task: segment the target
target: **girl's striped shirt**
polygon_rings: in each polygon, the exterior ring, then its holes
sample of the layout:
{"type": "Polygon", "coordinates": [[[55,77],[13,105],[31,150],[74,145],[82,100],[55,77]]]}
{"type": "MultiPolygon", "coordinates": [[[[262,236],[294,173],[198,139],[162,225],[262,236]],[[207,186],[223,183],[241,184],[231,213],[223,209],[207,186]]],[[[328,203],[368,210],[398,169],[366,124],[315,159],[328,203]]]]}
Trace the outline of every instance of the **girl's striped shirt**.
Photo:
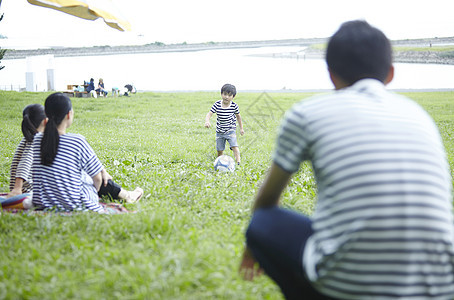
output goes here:
{"type": "Polygon", "coordinates": [[[22,189],[22,193],[30,193],[32,190],[32,176],[31,172],[33,160],[32,146],[32,142],[27,142],[25,138],[23,138],[16,149],[12,162],[10,172],[10,191],[14,188],[15,184],[16,178],[21,178],[24,180],[22,189]]]}
{"type": "Polygon", "coordinates": [[[51,166],[41,165],[40,149],[41,141],[43,136],[42,133],[37,133],[33,142],[33,196],[32,200],[34,205],[47,209],[54,209],[66,211],[81,210],[91,210],[100,212],[104,210],[99,203],[99,197],[91,179],[95,175],[102,171],[103,166],[99,160],[91,147],[82,135],[69,133],[60,136],[57,154],[54,161],[51,166]]]}

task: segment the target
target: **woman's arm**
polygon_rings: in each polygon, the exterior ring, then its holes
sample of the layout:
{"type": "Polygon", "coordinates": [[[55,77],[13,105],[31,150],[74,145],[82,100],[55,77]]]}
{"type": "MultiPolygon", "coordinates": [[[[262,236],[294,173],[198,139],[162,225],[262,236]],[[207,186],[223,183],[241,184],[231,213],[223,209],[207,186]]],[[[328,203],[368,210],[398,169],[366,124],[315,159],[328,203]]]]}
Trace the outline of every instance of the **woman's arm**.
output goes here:
{"type": "Polygon", "coordinates": [[[98,173],[94,176],[92,177],[94,186],[95,186],[97,192],[98,190],[99,192],[102,182],[102,175],[100,171],[99,173],[98,173]]]}
{"type": "Polygon", "coordinates": [[[7,194],[6,198],[7,198],[18,195],[22,194],[22,189],[24,180],[22,178],[18,177],[16,177],[15,180],[15,184],[13,189],[7,194]]]}
{"type": "Polygon", "coordinates": [[[23,143],[23,141],[19,145],[14,156],[13,160],[19,160],[15,168],[14,177],[14,186],[12,190],[8,193],[7,197],[18,195],[23,193],[23,188],[24,182],[31,179],[31,170],[33,162],[33,155],[30,142],[23,143]]]}
{"type": "Polygon", "coordinates": [[[107,172],[105,168],[101,171],[102,183],[103,181],[105,187],[106,185],[107,187],[108,181],[113,179],[111,175],[107,172]]]}

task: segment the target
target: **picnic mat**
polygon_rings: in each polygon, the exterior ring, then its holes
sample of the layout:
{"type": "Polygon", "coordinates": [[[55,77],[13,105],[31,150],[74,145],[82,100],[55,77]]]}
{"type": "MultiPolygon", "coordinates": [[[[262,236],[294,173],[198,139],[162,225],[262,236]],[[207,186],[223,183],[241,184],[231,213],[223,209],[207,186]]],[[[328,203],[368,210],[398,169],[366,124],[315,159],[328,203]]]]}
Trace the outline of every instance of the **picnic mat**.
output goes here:
{"type": "Polygon", "coordinates": [[[6,198],[7,193],[0,193],[0,201],[2,209],[22,209],[22,210],[31,208],[32,206],[31,198],[31,194],[24,194],[18,195],[8,198],[6,198]]]}
{"type": "MultiPolygon", "coordinates": [[[[50,212],[60,213],[66,215],[72,214],[72,212],[45,211],[37,210],[33,210],[32,205],[31,194],[24,194],[18,195],[8,198],[6,198],[7,193],[0,193],[0,199],[1,207],[3,212],[16,213],[22,213],[26,212],[28,214],[46,214],[50,212]]],[[[99,202],[101,206],[105,209],[105,214],[117,214],[130,213],[134,213],[137,211],[131,211],[127,210],[124,206],[118,203],[109,203],[99,202]]]]}

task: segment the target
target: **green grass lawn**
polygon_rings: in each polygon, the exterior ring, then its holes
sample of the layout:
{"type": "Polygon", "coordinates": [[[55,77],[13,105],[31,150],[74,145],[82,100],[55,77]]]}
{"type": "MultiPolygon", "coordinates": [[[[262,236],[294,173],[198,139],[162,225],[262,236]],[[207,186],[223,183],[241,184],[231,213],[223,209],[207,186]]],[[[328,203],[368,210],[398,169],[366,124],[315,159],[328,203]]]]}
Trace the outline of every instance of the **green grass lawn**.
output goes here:
{"type": "MultiPolygon", "coordinates": [[[[1,213],[0,218],[0,299],[282,299],[281,295],[276,285],[264,275],[253,282],[243,281],[237,272],[244,241],[243,233],[250,217],[252,201],[270,163],[277,129],[284,112],[299,100],[312,95],[308,93],[239,93],[234,101],[239,104],[246,134],[238,138],[242,157],[242,166],[232,174],[214,173],[212,166],[215,156],[214,125],[209,130],[203,127],[205,114],[219,96],[217,92],[190,93],[141,93],[129,97],[89,99],[73,98],[75,121],[68,131],[84,135],[117,183],[130,190],[139,185],[146,194],[139,204],[127,206],[138,213],[111,216],[92,213],[79,213],[71,216],[53,215],[35,216],[1,213]]],[[[22,136],[20,129],[22,109],[29,103],[43,103],[48,93],[0,92],[0,191],[8,191],[10,163],[16,147],[22,136]]],[[[452,133],[454,126],[454,92],[407,93],[426,108],[438,124],[447,149],[448,158],[453,170],[454,156],[452,133]]],[[[308,214],[313,211],[315,196],[315,184],[309,165],[303,165],[283,194],[283,205],[308,214]]]]}

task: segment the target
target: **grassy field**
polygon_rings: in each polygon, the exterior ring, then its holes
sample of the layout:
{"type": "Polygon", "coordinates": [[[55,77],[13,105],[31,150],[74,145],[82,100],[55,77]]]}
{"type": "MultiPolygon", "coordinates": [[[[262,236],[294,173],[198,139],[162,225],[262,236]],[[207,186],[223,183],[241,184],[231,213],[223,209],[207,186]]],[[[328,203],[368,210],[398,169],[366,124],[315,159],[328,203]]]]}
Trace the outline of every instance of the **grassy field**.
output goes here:
{"type": "MultiPolygon", "coordinates": [[[[130,97],[89,99],[74,98],[75,121],[69,131],[84,135],[116,182],[129,189],[140,186],[145,190],[145,196],[139,204],[127,206],[138,213],[111,216],[92,213],[80,213],[69,216],[55,215],[38,216],[2,213],[0,217],[0,299],[282,299],[279,290],[266,276],[252,282],[243,281],[237,272],[244,241],[243,233],[250,217],[250,210],[253,198],[269,166],[277,129],[284,112],[299,100],[312,95],[308,93],[239,93],[235,100],[240,106],[246,133],[239,141],[243,163],[233,174],[220,174],[213,171],[212,163],[215,158],[214,128],[203,128],[204,118],[212,104],[219,96],[217,92],[194,93],[140,93],[130,97]]],[[[20,126],[22,109],[29,103],[44,103],[47,93],[0,92],[0,186],[2,191],[8,191],[9,168],[15,148],[21,138],[20,126]]],[[[452,170],[454,166],[454,145],[452,134],[454,127],[454,92],[412,93],[408,95],[426,108],[438,124],[444,140],[452,170]]],[[[303,165],[284,193],[283,205],[310,215],[314,207],[315,193],[314,180],[308,165],[303,165]]]]}

